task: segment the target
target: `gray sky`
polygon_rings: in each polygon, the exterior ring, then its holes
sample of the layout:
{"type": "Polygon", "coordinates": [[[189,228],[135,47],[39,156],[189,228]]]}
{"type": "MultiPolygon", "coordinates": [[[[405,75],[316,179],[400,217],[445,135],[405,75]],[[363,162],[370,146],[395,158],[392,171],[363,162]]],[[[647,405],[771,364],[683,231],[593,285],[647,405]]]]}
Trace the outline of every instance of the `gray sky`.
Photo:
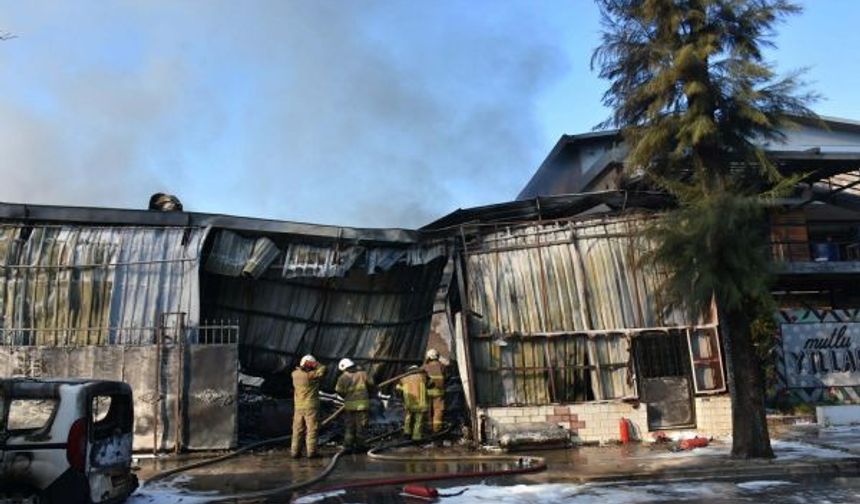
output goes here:
{"type": "MultiPolygon", "coordinates": [[[[598,39],[599,15],[591,1],[335,1],[301,0],[230,2],[207,1],[23,2],[0,0],[0,28],[18,36],[0,45],[0,201],[144,208],[151,192],[164,191],[177,194],[189,210],[359,226],[419,226],[457,208],[513,199],[562,133],[586,132],[608,115],[598,102],[605,86],[589,69],[590,54],[598,39]]],[[[858,34],[851,21],[860,18],[860,1],[831,0],[808,4],[806,13],[791,20],[778,40],[782,48],[773,54],[785,69],[811,65],[810,80],[829,100],[817,107],[822,113],[858,118],[858,34]]]]}

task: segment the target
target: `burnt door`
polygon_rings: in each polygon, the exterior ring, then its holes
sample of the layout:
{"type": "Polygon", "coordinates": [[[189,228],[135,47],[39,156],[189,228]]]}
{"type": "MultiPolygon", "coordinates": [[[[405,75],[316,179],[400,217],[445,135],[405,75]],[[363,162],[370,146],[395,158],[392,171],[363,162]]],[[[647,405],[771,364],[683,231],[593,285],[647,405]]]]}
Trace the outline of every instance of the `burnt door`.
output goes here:
{"type": "Polygon", "coordinates": [[[634,339],[633,348],[639,380],[640,397],[647,405],[647,414],[649,430],[655,430],[695,426],[695,421],[688,344],[685,331],[657,331],[643,333],[634,339]]]}

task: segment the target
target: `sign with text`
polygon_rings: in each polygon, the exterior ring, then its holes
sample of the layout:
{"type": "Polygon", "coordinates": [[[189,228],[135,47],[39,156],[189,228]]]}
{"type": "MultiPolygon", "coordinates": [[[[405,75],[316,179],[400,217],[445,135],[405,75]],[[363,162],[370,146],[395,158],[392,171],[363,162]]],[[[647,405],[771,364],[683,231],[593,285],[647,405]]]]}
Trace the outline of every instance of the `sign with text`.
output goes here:
{"type": "Polygon", "coordinates": [[[821,323],[783,324],[781,328],[785,362],[786,385],[790,388],[818,388],[852,386],[860,386],[860,323],[832,323],[821,323]]]}

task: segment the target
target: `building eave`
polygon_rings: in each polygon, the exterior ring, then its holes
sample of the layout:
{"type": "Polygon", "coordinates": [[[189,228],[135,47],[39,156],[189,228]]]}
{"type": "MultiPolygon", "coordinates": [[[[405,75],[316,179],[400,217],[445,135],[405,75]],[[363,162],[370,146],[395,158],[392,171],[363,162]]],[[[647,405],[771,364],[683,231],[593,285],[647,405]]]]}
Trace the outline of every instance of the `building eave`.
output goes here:
{"type": "Polygon", "coordinates": [[[0,202],[0,220],[20,222],[51,223],[105,226],[210,227],[230,230],[239,232],[290,235],[315,240],[338,240],[356,242],[394,244],[412,244],[418,241],[419,235],[416,231],[396,228],[389,229],[377,228],[358,228],[215,214],[192,212],[165,212],[146,210],[69,206],[39,205],[0,202]]]}

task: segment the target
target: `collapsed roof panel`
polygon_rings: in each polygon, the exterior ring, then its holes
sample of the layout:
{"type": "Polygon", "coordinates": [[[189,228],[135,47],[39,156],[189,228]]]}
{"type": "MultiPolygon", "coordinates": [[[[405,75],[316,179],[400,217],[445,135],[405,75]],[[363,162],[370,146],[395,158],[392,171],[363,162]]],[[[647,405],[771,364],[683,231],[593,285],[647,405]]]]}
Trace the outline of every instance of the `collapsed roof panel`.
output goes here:
{"type": "Polygon", "coordinates": [[[375,376],[389,376],[408,365],[420,362],[425,346],[433,310],[433,304],[445,259],[440,257],[423,265],[398,264],[387,271],[370,274],[360,268],[354,268],[343,276],[334,275],[327,278],[284,278],[276,268],[257,280],[219,275],[206,275],[204,287],[204,318],[237,320],[243,329],[241,358],[244,372],[260,376],[287,375],[303,354],[311,353],[330,366],[329,382],[335,375],[335,366],[339,359],[346,356],[369,367],[375,376]]]}

